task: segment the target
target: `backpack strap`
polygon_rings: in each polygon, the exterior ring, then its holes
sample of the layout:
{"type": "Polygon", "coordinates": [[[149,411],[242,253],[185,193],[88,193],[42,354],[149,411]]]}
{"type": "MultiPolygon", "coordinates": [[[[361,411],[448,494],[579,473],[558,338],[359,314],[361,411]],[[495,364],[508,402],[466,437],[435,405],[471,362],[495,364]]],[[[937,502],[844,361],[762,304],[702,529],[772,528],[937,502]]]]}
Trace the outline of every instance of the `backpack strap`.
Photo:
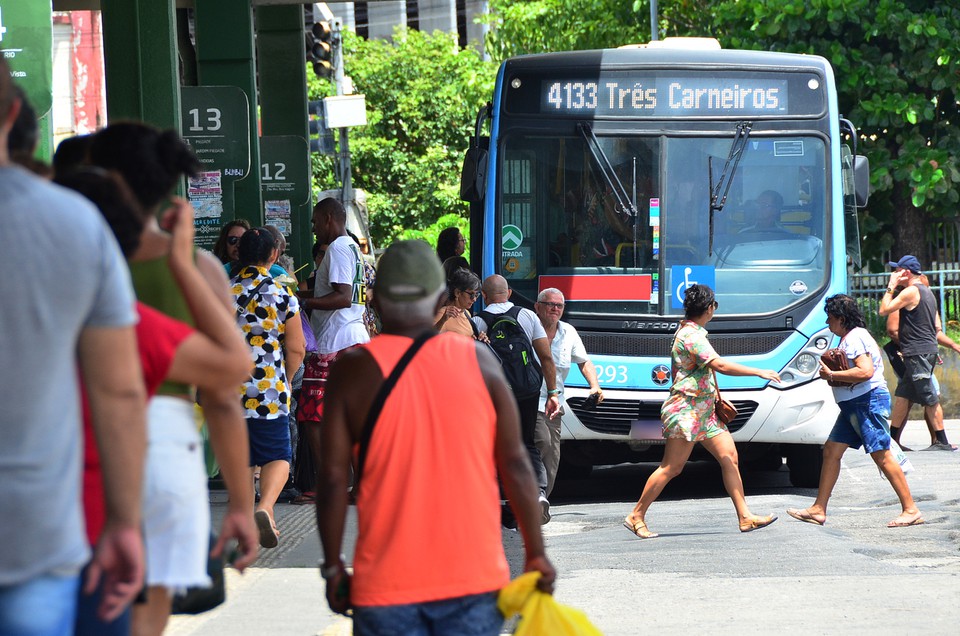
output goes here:
{"type": "Polygon", "coordinates": [[[492,325],[496,319],[497,315],[490,312],[485,309],[477,314],[486,324],[488,332],[492,325]]]}
{"type": "Polygon", "coordinates": [[[273,277],[268,276],[263,279],[247,294],[236,299],[236,316],[239,317],[251,299],[255,297],[262,287],[267,284],[273,282],[273,277]]]}
{"type": "Polygon", "coordinates": [[[508,315],[515,321],[519,324],[519,315],[522,308],[517,305],[513,305],[510,309],[505,312],[504,311],[504,315],[508,315]]]}
{"type": "Polygon", "coordinates": [[[399,380],[402,373],[422,346],[432,337],[438,335],[436,331],[430,330],[418,336],[400,359],[389,376],[385,379],[371,404],[361,435],[359,443],[358,458],[354,484],[355,493],[359,485],[362,476],[367,453],[374,428],[379,418],[386,400],[399,380]]]}

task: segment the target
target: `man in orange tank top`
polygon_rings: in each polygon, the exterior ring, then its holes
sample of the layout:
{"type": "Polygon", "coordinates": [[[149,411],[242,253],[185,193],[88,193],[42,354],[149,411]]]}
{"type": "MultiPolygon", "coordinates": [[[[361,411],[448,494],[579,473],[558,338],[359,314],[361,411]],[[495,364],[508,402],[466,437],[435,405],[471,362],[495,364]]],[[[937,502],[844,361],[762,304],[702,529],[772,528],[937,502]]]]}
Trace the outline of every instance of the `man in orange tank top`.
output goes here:
{"type": "Polygon", "coordinates": [[[432,249],[422,241],[398,241],[381,257],[373,301],[383,324],[383,333],[370,343],[345,353],[331,371],[325,407],[317,514],[324,555],[321,571],[330,608],[342,614],[353,608],[355,634],[362,635],[430,633],[499,635],[503,619],[496,606],[497,592],[509,581],[509,570],[502,545],[498,472],[518,520],[526,551],[525,570],[541,571],[540,588],[551,593],[556,573],[546,557],[540,527],[537,484],[521,438],[517,406],[496,358],[473,341],[453,334],[433,334],[433,323],[445,289],[444,274],[432,249]],[[341,553],[351,458],[359,451],[357,498],[358,539],[353,558],[353,575],[347,573],[341,553]],[[380,389],[414,341],[429,334],[392,387],[371,427],[368,417],[380,389]]]}

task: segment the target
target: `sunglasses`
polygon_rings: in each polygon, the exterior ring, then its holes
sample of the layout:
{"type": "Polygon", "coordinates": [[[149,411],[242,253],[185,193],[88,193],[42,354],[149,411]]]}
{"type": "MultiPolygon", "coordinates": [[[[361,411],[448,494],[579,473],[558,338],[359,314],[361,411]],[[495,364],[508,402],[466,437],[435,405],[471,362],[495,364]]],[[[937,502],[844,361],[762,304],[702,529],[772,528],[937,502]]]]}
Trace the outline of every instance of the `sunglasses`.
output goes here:
{"type": "Polygon", "coordinates": [[[462,293],[467,294],[470,298],[475,299],[480,295],[480,291],[459,290],[461,294],[462,293]]]}
{"type": "Polygon", "coordinates": [[[238,244],[240,240],[240,237],[236,236],[227,236],[226,241],[227,245],[232,246],[234,246],[238,244]]]}
{"type": "Polygon", "coordinates": [[[719,307],[719,303],[716,301],[715,300],[712,304],[714,310],[715,310],[719,307]]]}

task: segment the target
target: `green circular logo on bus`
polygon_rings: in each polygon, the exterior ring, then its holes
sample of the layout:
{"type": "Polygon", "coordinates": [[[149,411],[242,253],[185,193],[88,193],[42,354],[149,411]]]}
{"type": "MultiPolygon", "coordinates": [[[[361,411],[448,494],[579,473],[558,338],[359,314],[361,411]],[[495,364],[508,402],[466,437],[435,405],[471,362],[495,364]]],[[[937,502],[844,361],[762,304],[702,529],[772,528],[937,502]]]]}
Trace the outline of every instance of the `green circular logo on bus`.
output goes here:
{"type": "Polygon", "coordinates": [[[509,251],[517,250],[521,246],[523,239],[523,234],[519,227],[512,225],[504,225],[502,229],[502,249],[509,251]]]}

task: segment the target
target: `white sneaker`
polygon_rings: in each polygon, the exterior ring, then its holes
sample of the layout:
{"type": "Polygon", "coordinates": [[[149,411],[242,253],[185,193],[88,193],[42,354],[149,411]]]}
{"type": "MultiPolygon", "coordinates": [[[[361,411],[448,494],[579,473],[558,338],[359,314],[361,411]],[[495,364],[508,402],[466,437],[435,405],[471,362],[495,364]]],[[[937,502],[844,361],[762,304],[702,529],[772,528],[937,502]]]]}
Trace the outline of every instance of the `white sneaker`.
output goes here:
{"type": "Polygon", "coordinates": [[[541,509],[541,525],[548,523],[551,519],[550,508],[550,504],[546,497],[542,493],[539,497],[539,502],[541,509]]]}

